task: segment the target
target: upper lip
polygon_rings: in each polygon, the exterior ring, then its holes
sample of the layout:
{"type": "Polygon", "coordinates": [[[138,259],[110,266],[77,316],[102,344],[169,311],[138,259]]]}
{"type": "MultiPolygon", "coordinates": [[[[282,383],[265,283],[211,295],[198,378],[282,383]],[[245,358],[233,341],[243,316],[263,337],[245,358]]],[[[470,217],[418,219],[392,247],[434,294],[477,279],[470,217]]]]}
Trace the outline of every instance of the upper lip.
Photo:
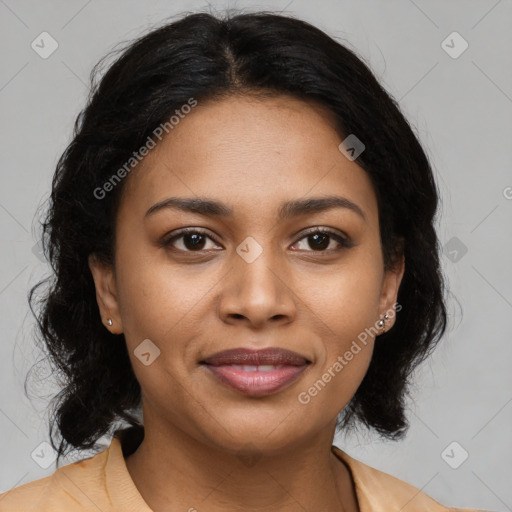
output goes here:
{"type": "Polygon", "coordinates": [[[299,366],[311,363],[306,358],[290,350],[279,348],[267,348],[258,350],[241,348],[236,348],[217,353],[199,362],[215,366],[226,365],[251,365],[255,366],[264,365],[281,365],[299,366]]]}

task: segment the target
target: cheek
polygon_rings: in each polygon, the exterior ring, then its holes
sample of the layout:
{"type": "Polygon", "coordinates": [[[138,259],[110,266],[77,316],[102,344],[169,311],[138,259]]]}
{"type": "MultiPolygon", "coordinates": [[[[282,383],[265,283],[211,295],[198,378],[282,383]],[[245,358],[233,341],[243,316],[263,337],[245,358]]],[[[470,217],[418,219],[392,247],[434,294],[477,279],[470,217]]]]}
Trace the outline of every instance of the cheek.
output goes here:
{"type": "Polygon", "coordinates": [[[347,337],[355,336],[378,320],[378,313],[381,293],[382,277],[382,268],[378,259],[372,258],[363,258],[355,255],[328,273],[318,273],[313,276],[308,276],[302,282],[301,298],[320,323],[327,334],[328,339],[335,337],[346,341],[347,337]]]}
{"type": "Polygon", "coordinates": [[[194,306],[199,302],[204,294],[200,287],[190,286],[190,281],[184,278],[183,273],[179,273],[168,266],[147,263],[141,259],[130,256],[120,259],[118,296],[125,339],[134,372],[149,402],[164,404],[169,401],[175,404],[183,402],[182,388],[179,384],[179,377],[186,373],[184,353],[187,349],[189,337],[193,336],[190,323],[197,322],[194,306]]]}
{"type": "Polygon", "coordinates": [[[143,340],[150,339],[161,350],[160,365],[166,360],[172,367],[181,366],[180,362],[187,358],[194,345],[196,336],[205,322],[205,313],[204,309],[210,300],[210,294],[216,290],[221,275],[214,272],[200,272],[194,267],[170,265],[164,256],[150,259],[141,253],[139,255],[120,252],[118,270],[118,297],[126,342],[132,353],[143,340]]]}
{"type": "Polygon", "coordinates": [[[120,251],[118,268],[116,273],[118,278],[118,299],[123,325],[123,330],[128,344],[132,345],[146,338],[161,340],[163,333],[170,330],[185,315],[189,302],[194,300],[193,288],[186,289],[176,272],[172,272],[171,268],[152,263],[141,254],[129,254],[125,251],[120,251]]]}
{"type": "Polygon", "coordinates": [[[302,295],[308,298],[305,303],[309,312],[312,332],[321,332],[321,345],[317,353],[318,359],[298,398],[299,403],[313,407],[327,416],[337,414],[351,399],[364,377],[371,361],[380,296],[381,273],[378,261],[367,260],[360,265],[355,258],[352,264],[347,264],[329,276],[323,276],[319,279],[315,279],[315,286],[305,287],[302,295]],[[305,295],[308,288],[310,295],[305,295]]]}

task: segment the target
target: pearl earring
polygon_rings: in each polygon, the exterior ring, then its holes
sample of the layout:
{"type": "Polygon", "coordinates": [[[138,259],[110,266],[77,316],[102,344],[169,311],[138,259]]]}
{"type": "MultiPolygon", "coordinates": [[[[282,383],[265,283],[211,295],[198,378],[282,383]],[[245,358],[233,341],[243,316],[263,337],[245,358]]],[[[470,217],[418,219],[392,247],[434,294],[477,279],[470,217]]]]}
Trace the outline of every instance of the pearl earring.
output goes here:
{"type": "Polygon", "coordinates": [[[387,314],[384,314],[383,318],[377,322],[377,326],[380,328],[383,328],[385,324],[385,323],[389,318],[387,314]]]}
{"type": "Polygon", "coordinates": [[[106,322],[108,326],[112,326],[113,324],[112,320],[109,318],[108,318],[106,322]]]}

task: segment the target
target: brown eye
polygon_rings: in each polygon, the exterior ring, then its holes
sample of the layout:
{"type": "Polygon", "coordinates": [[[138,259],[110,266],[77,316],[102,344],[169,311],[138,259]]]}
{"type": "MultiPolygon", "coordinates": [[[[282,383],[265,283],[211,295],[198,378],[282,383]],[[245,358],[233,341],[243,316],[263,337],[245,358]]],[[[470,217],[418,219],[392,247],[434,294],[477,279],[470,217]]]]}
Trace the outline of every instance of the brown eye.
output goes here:
{"type": "Polygon", "coordinates": [[[205,243],[205,239],[204,235],[196,233],[186,234],[182,236],[183,240],[183,245],[189,250],[203,250],[205,243]]]}
{"type": "Polygon", "coordinates": [[[305,236],[300,239],[296,244],[300,244],[302,240],[307,240],[303,247],[299,247],[300,250],[309,250],[324,252],[327,250],[337,250],[336,243],[343,248],[353,247],[353,245],[348,237],[344,237],[336,233],[329,230],[316,229],[311,231],[305,236]]]}
{"type": "Polygon", "coordinates": [[[207,244],[208,240],[216,242],[212,237],[206,234],[207,233],[197,229],[186,228],[163,241],[162,244],[165,247],[172,246],[173,249],[186,252],[198,252],[204,250],[208,250],[207,244]]]}

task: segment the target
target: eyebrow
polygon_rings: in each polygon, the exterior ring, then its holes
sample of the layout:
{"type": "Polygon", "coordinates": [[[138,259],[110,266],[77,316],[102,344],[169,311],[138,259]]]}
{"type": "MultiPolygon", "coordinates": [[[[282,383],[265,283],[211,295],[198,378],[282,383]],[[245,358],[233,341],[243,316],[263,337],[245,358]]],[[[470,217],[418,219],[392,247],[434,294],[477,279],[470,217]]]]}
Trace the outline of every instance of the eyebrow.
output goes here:
{"type": "MultiPolygon", "coordinates": [[[[278,219],[282,220],[297,216],[322,212],[335,208],[341,208],[348,209],[356,213],[366,221],[366,217],[360,206],[346,198],[339,196],[332,195],[330,196],[309,198],[286,201],[280,207],[278,213],[278,219]]],[[[233,217],[234,213],[233,209],[224,203],[214,200],[206,198],[192,198],[170,197],[151,206],[147,211],[144,217],[147,217],[155,213],[164,209],[171,208],[207,216],[229,217],[233,217]]]]}

